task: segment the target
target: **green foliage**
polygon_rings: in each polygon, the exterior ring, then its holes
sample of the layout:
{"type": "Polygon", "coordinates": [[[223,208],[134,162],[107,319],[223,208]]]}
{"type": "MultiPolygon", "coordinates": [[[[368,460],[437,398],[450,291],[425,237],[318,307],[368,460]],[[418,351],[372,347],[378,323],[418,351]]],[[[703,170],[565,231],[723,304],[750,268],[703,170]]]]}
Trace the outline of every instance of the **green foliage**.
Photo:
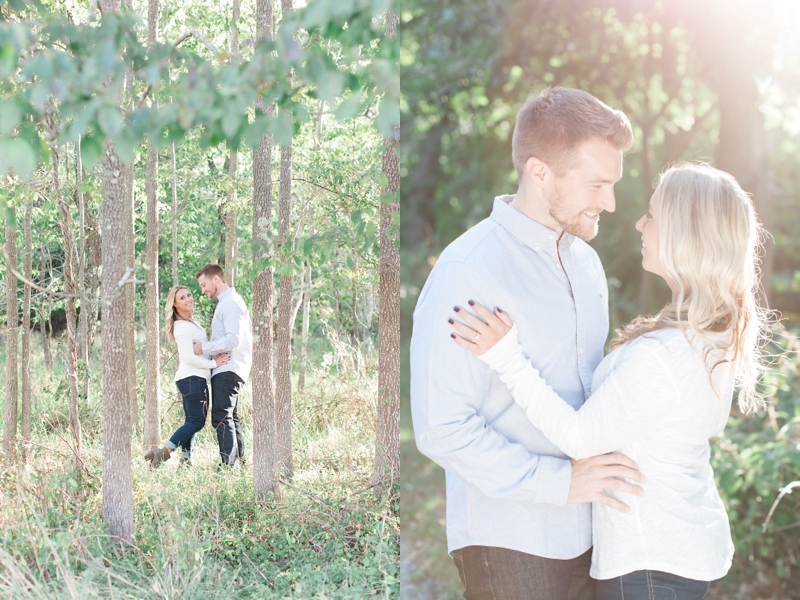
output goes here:
{"type": "Polygon", "coordinates": [[[243,145],[255,147],[266,131],[279,143],[287,144],[309,116],[303,101],[308,96],[332,103],[343,94],[346,98],[336,115],[345,121],[381,98],[381,108],[374,122],[381,134],[388,135],[399,122],[397,99],[399,83],[395,68],[399,41],[386,39],[381,17],[389,8],[389,1],[336,2],[332,0],[317,0],[302,9],[283,15],[277,35],[254,46],[253,54],[231,58],[212,46],[210,57],[184,47],[160,42],[149,52],[138,35],[142,25],[137,15],[127,12],[105,15],[97,25],[89,18],[81,25],[50,7],[10,7],[13,18],[0,23],[0,93],[5,107],[0,112],[0,149],[5,149],[1,172],[13,171],[25,180],[32,174],[43,138],[74,143],[81,135],[89,139],[81,145],[86,169],[93,167],[106,140],[113,140],[120,156],[128,163],[133,160],[136,146],[147,138],[159,148],[183,140],[189,130],[201,128],[203,147],[215,146],[226,140],[234,150],[243,145]],[[282,111],[252,113],[256,100],[290,110],[292,120],[282,111]],[[119,110],[123,91],[133,105],[132,110],[119,110]],[[125,90],[126,69],[137,78],[133,86],[125,90]],[[159,105],[147,105],[144,99],[151,94],[162,99],[159,105]]]}
{"type": "Polygon", "coordinates": [[[800,455],[797,450],[800,439],[800,404],[797,399],[800,388],[800,365],[797,354],[798,340],[795,334],[787,333],[778,339],[776,366],[764,377],[764,389],[771,405],[760,417],[732,416],[722,438],[712,445],[713,453],[712,461],[721,494],[726,502],[736,549],[735,565],[731,575],[736,580],[751,571],[753,562],[763,565],[762,570],[777,582],[794,582],[797,574],[792,575],[797,545],[797,529],[800,525],[800,501],[789,492],[778,501],[778,497],[784,487],[800,480],[800,455]]]}

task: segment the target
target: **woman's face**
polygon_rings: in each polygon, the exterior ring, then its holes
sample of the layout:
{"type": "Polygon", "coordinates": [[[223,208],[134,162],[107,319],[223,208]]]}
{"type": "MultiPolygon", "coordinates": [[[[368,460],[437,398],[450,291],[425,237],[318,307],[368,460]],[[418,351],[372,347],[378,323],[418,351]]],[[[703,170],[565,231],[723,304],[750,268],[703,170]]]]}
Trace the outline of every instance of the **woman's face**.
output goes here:
{"type": "Polygon", "coordinates": [[[657,216],[658,212],[659,188],[657,188],[651,197],[646,211],[636,224],[636,228],[642,235],[642,252],[643,256],[642,265],[646,271],[665,277],[659,258],[659,240],[657,216]]]}
{"type": "Polygon", "coordinates": [[[182,288],[176,293],[175,297],[174,306],[182,316],[191,316],[193,313],[194,305],[192,293],[187,288],[182,288]]]}

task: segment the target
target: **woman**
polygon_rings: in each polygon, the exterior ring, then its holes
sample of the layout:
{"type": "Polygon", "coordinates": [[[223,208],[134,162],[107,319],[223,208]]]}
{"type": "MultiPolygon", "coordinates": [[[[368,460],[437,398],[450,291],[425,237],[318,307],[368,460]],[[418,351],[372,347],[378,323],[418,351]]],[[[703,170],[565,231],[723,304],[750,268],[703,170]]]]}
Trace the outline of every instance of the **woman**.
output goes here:
{"type": "Polygon", "coordinates": [[[170,457],[173,450],[180,446],[182,450],[181,463],[190,464],[191,454],[194,446],[195,434],[204,427],[208,410],[208,384],[211,369],[226,364],[229,360],[229,354],[217,354],[213,360],[193,353],[193,340],[207,342],[206,332],[193,318],[194,306],[192,293],[184,285],[171,288],[166,301],[166,318],[165,331],[176,343],[178,351],[178,367],[175,377],[176,384],[183,400],[185,422],[172,436],[164,447],[150,449],[144,456],[154,467],[170,457]]]}
{"type": "Polygon", "coordinates": [[[596,580],[598,600],[653,598],[659,587],[676,600],[703,599],[711,581],[725,576],[731,565],[733,548],[727,516],[714,483],[708,440],[725,429],[735,383],[740,384],[739,407],[747,413],[759,406],[756,384],[761,369],[758,350],[765,319],[756,302],[758,284],[757,257],[761,231],[750,199],[731,176],[708,166],[691,164],[666,170],[636,228],[642,235],[643,268],[664,278],[672,292],[672,299],[656,317],[639,317],[621,331],[593,376],[592,395],[578,411],[556,395],[522,353],[512,321],[499,307],[492,312],[470,301],[478,317],[456,306],[459,320],[448,320],[461,335],[451,334],[454,340],[496,370],[532,423],[574,460],[617,450],[633,459],[646,479],[642,496],[606,491],[631,506],[627,513],[593,503],[593,552],[591,574],[596,580]]]}

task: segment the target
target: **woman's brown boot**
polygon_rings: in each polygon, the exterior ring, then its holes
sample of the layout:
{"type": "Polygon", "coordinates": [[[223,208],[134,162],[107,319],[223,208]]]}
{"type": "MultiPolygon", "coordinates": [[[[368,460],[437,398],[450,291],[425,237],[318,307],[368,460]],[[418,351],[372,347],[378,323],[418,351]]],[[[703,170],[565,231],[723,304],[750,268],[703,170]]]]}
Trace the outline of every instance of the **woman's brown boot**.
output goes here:
{"type": "Polygon", "coordinates": [[[145,453],[144,458],[150,462],[152,467],[157,467],[160,463],[169,459],[171,455],[171,449],[166,446],[159,448],[152,448],[145,453]]]}

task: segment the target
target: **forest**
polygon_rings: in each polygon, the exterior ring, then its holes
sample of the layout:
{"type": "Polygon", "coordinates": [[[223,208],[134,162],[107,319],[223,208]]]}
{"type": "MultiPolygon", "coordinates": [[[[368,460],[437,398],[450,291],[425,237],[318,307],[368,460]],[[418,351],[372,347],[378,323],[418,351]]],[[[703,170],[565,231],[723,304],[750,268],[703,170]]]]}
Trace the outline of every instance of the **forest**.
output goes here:
{"type": "Polygon", "coordinates": [[[417,297],[441,251],[459,235],[489,215],[494,197],[515,192],[518,180],[511,161],[511,137],[516,113],[527,98],[552,85],[581,88],[628,115],[634,129],[635,145],[624,157],[624,175],[615,187],[616,212],[602,216],[599,235],[591,242],[603,262],[610,287],[611,334],[637,315],[656,312],[670,299],[666,284],[641,269],[640,236],[633,226],[645,209],[659,175],[669,164],[691,160],[707,162],[733,174],[751,197],[769,235],[761,261],[764,304],[774,311],[776,323],[768,349],[772,363],[761,384],[769,403],[759,415],[746,417],[734,411],[722,436],[712,440],[712,466],[729,515],[736,550],[733,567],[726,578],[712,584],[708,599],[799,599],[798,503],[792,492],[800,477],[800,387],[797,336],[800,331],[800,60],[800,11],[795,1],[773,0],[755,4],[742,1],[630,0],[527,0],[406,2],[401,12],[401,154],[402,308],[401,459],[403,463],[401,561],[402,588],[409,598],[457,598],[464,589],[445,547],[444,471],[416,451],[409,409],[408,344],[417,297]]]}
{"type": "Polygon", "coordinates": [[[143,0],[0,0],[0,190],[5,228],[0,269],[0,355],[3,416],[0,467],[0,598],[313,598],[394,597],[399,593],[400,260],[399,239],[399,18],[389,1],[280,0],[185,1],[143,0]],[[210,335],[216,305],[202,294],[195,273],[206,264],[219,264],[252,318],[252,373],[237,397],[244,452],[236,467],[221,464],[217,436],[210,425],[196,433],[191,460],[171,459],[156,467],[144,460],[145,451],[162,446],[187,418],[174,377],[179,366],[176,342],[164,331],[168,292],[179,284],[192,292],[195,322],[210,335]]]}

